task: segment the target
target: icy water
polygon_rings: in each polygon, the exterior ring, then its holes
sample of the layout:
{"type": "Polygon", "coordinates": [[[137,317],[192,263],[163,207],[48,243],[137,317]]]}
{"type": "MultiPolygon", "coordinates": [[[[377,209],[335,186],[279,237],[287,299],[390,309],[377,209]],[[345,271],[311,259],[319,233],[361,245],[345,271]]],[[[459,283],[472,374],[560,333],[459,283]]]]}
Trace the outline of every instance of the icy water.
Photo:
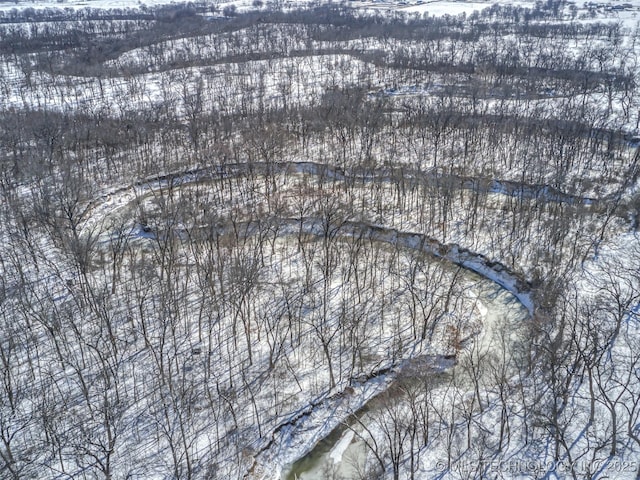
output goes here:
{"type": "MultiPolygon", "coordinates": [[[[474,341],[461,355],[460,361],[474,362],[488,355],[495,355],[505,360],[514,369],[518,359],[523,355],[527,337],[524,323],[529,317],[528,311],[513,294],[492,282],[470,273],[468,274],[477,281],[478,309],[482,317],[483,328],[474,341]]],[[[343,425],[338,427],[316,445],[313,450],[293,464],[281,477],[285,480],[323,480],[334,478],[349,480],[361,478],[359,472],[363,471],[367,453],[366,447],[348,426],[343,425]]],[[[374,401],[370,401],[355,414],[366,424],[366,415],[374,401]]],[[[455,374],[466,375],[462,367],[452,367],[455,374]]]]}
{"type": "Polygon", "coordinates": [[[366,457],[366,448],[363,442],[355,437],[354,432],[346,427],[339,427],[327,437],[319,442],[311,452],[295,463],[292,468],[282,477],[287,480],[325,480],[329,478],[352,479],[361,478],[357,473],[363,471],[366,457]]]}

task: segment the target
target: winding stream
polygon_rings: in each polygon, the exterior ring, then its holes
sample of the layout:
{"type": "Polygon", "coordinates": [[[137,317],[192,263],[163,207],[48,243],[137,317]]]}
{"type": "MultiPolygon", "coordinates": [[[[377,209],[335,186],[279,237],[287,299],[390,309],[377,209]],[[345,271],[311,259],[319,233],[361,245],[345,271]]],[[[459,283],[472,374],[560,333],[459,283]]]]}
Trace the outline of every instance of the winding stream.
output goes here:
{"type": "Polygon", "coordinates": [[[526,199],[539,199],[543,201],[573,205],[597,205],[611,200],[615,195],[610,195],[600,198],[585,197],[566,193],[546,184],[531,184],[513,181],[471,177],[422,171],[408,168],[384,169],[354,169],[349,174],[339,167],[313,162],[277,162],[271,163],[255,162],[250,164],[245,163],[231,164],[171,173],[152,177],[134,184],[119,188],[91,200],[80,215],[80,219],[87,220],[92,212],[113,203],[115,197],[129,198],[131,193],[138,189],[145,191],[162,188],[183,186],[251,175],[263,176],[288,173],[312,175],[338,181],[366,183],[382,183],[397,182],[406,187],[413,185],[427,185],[452,189],[470,190],[482,193],[491,193],[526,199]]]}
{"type": "MultiPolygon", "coordinates": [[[[333,235],[348,237],[358,236],[373,241],[396,245],[420,252],[464,268],[477,284],[477,309],[482,313],[483,331],[458,355],[473,363],[487,354],[495,354],[510,361],[518,355],[519,346],[525,343],[522,333],[521,322],[533,314],[534,307],[528,282],[520,275],[499,263],[454,244],[442,244],[438,240],[419,233],[405,232],[382,226],[360,222],[346,221],[336,227],[333,235]]],[[[301,163],[234,167],[224,172],[188,172],[180,175],[159,177],[154,180],[131,187],[119,189],[90,203],[83,214],[85,219],[95,223],[105,220],[116,209],[125,207],[132,202],[132,190],[152,191],[167,184],[177,187],[224,178],[252,174],[265,174],[274,170],[327,176],[343,180],[348,178],[337,169],[315,164],[301,163]]],[[[338,418],[338,426],[327,436],[310,449],[309,453],[290,464],[283,478],[313,480],[325,478],[323,469],[327,464],[337,469],[338,474],[347,479],[354,478],[354,464],[363,463],[367,452],[363,444],[338,418]],[[353,461],[342,461],[350,457],[353,461]]],[[[311,216],[300,218],[284,218],[274,217],[250,223],[251,227],[244,230],[246,236],[266,228],[275,228],[279,236],[300,234],[323,235],[323,219],[311,216]]],[[[551,201],[590,204],[594,200],[576,197],[549,190],[546,186],[518,186],[495,181],[489,184],[482,182],[483,187],[497,193],[533,198],[541,195],[551,201]]],[[[392,176],[387,174],[364,175],[350,177],[362,181],[393,181],[392,176]]],[[[476,180],[457,178],[458,188],[480,189],[476,180]]],[[[374,396],[355,412],[364,424],[374,396]]],[[[443,374],[464,374],[462,369],[455,366],[443,374]]],[[[426,177],[433,182],[442,181],[441,176],[426,177]]]]}
{"type": "MultiPolygon", "coordinates": [[[[521,324],[529,318],[529,310],[509,291],[476,275],[469,273],[477,282],[478,303],[477,307],[481,314],[483,323],[483,330],[460,354],[460,360],[449,370],[435,375],[454,375],[464,379],[469,376],[462,363],[477,362],[489,355],[494,355],[505,359],[506,365],[511,365],[524,354],[522,347],[526,345],[527,339],[521,324]]],[[[363,441],[358,439],[356,433],[359,429],[353,426],[353,421],[347,419],[345,423],[340,424],[326,437],[321,440],[310,452],[287,467],[281,476],[282,480],[324,480],[328,469],[337,474],[341,479],[349,480],[361,478],[359,472],[365,464],[367,449],[363,441]]],[[[365,425],[368,421],[367,415],[375,408],[375,396],[353,414],[365,425]]],[[[462,383],[469,382],[469,389],[472,388],[471,379],[467,378],[462,383]]],[[[491,379],[483,378],[487,384],[491,379]]]]}

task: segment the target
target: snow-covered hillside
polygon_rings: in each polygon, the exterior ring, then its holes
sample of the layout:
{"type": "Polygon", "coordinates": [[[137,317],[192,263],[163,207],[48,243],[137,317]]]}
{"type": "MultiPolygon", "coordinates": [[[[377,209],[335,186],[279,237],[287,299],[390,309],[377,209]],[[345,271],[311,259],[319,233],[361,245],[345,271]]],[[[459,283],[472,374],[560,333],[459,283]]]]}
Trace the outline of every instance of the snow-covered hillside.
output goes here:
{"type": "Polygon", "coordinates": [[[66,0],[62,2],[0,2],[0,478],[209,479],[637,478],[640,468],[640,241],[639,237],[640,115],[637,4],[627,3],[402,1],[185,3],[66,0]]]}

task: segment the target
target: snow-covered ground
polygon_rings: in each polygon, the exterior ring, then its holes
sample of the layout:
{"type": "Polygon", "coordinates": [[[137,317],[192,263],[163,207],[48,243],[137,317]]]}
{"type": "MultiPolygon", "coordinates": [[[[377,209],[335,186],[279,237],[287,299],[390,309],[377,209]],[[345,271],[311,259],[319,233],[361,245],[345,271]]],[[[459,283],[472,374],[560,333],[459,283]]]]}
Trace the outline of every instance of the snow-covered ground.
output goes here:
{"type": "MultiPolygon", "coordinates": [[[[0,65],[3,203],[0,257],[3,385],[9,393],[0,399],[0,436],[28,477],[59,471],[68,476],[277,478],[365,404],[371,406],[318,454],[303,479],[327,478],[324,465],[352,478],[379,463],[369,445],[384,443],[391,428],[400,433],[387,448],[406,447],[396,465],[402,475],[462,477],[473,464],[477,478],[488,476],[487,459],[511,460],[522,455],[535,462],[589,460],[604,477],[618,460],[632,462],[639,452],[640,394],[638,327],[640,249],[630,221],[637,221],[637,129],[640,109],[634,81],[639,70],[632,32],[638,7],[613,4],[567,8],[562,19],[536,21],[523,37],[484,30],[469,42],[463,16],[431,39],[361,32],[335,43],[322,34],[328,25],[276,21],[212,32],[152,31],[160,41],[120,43],[121,49],[97,61],[82,49],[102,47],[99,35],[55,55],[27,38],[44,28],[77,29],[80,23],[0,27],[22,41],[23,53],[4,51],[0,65]],[[607,27],[570,36],[572,15],[581,25],[621,21],[624,28],[607,27]],[[93,136],[111,121],[117,126],[111,139],[93,136]],[[78,126],[87,119],[94,121],[84,134],[78,126]]],[[[370,11],[415,22],[422,15],[471,15],[490,4],[481,2],[348,2],[362,15],[370,11]]],[[[25,8],[142,8],[153,3],[65,1],[0,3],[5,19],[25,8]]],[[[242,12],[254,7],[247,2],[227,2],[242,12]]],[[[534,2],[501,2],[503,6],[535,7],[534,2]]],[[[307,2],[282,3],[286,12],[307,2]]]]}
{"type": "MultiPolygon", "coordinates": [[[[458,366],[446,374],[462,378],[457,395],[464,395],[473,388],[474,379],[469,377],[468,365],[488,362],[493,358],[499,358],[512,375],[516,373],[517,365],[522,360],[517,358],[527,349],[526,323],[530,318],[526,309],[517,299],[507,292],[485,281],[478,283],[477,303],[475,307],[480,312],[482,320],[482,331],[459,352],[458,366]]],[[[357,478],[357,474],[363,470],[364,462],[363,456],[368,454],[366,443],[359,436],[366,436],[363,428],[375,428],[376,405],[374,405],[351,428],[346,430],[331,448],[314,450],[294,471],[298,480],[321,480],[327,477],[327,472],[333,472],[345,478],[357,478]]],[[[441,452],[433,452],[422,457],[422,473],[430,475],[437,475],[441,452]]],[[[482,380],[484,388],[489,388],[494,380],[487,369],[482,380]]],[[[445,398],[452,394],[443,387],[441,392],[433,392],[445,398]]],[[[291,471],[285,470],[286,478],[294,478],[291,471]]],[[[278,480],[278,474],[267,478],[278,480]]]]}
{"type": "MultiPolygon", "coordinates": [[[[55,8],[62,8],[81,9],[85,8],[102,9],[122,8],[120,9],[148,7],[160,5],[178,5],[182,3],[174,0],[48,0],[18,0],[0,2],[0,9],[6,11],[30,8],[38,9],[55,8]]],[[[456,15],[462,13],[468,13],[490,7],[493,3],[514,4],[503,0],[498,0],[494,2],[435,0],[419,2],[414,1],[408,2],[385,2],[381,1],[361,2],[351,2],[353,6],[371,9],[397,10],[422,13],[427,12],[432,15],[456,15]]],[[[235,5],[239,11],[253,8],[253,2],[248,0],[240,0],[236,1],[218,1],[214,2],[221,10],[230,5],[235,5]]],[[[274,2],[286,8],[294,8],[310,4],[313,0],[295,0],[274,2]]],[[[519,4],[530,6],[533,2],[523,1],[519,4]]]]}

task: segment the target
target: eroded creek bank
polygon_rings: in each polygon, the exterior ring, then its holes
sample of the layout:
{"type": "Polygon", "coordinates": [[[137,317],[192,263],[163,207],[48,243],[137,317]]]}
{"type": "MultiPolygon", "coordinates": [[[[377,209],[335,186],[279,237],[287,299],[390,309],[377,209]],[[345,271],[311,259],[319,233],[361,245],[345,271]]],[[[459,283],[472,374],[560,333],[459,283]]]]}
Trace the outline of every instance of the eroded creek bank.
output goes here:
{"type": "MultiPolygon", "coordinates": [[[[503,359],[512,369],[524,355],[527,339],[523,324],[530,316],[529,310],[508,290],[476,274],[468,273],[477,282],[478,300],[477,307],[482,317],[483,329],[477,337],[467,343],[452,366],[446,369],[441,362],[438,368],[431,368],[427,365],[428,372],[424,372],[425,366],[417,362],[408,362],[408,367],[400,372],[403,382],[419,382],[423,374],[430,374],[436,389],[439,382],[444,383],[452,376],[457,376],[462,385],[467,385],[469,389],[473,388],[467,367],[472,361],[478,363],[489,355],[493,355],[503,359]]],[[[340,478],[346,480],[361,478],[368,452],[366,444],[359,436],[363,427],[367,427],[378,406],[378,397],[386,391],[371,399],[332,430],[330,434],[321,440],[305,455],[285,468],[281,478],[285,480],[321,480],[329,478],[340,478]]]]}

